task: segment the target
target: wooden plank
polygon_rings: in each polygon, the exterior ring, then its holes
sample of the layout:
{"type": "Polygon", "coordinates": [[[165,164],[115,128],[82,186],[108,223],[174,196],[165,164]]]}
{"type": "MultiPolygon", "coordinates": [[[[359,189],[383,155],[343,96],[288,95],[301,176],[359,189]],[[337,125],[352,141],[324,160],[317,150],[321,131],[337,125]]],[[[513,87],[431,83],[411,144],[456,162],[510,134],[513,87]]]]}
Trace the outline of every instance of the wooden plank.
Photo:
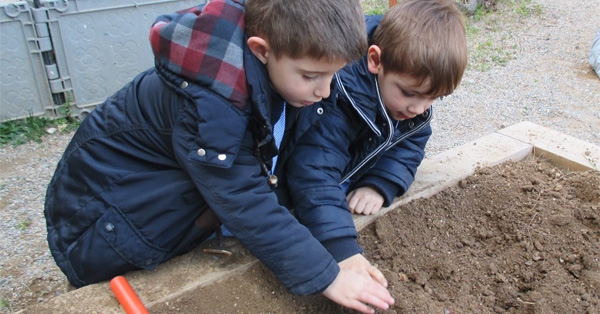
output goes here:
{"type": "MultiPolygon", "coordinates": [[[[221,258],[202,253],[202,248],[212,245],[207,243],[184,255],[173,258],[152,271],[140,270],[127,273],[125,276],[142,302],[147,308],[180,296],[184,293],[243,272],[259,261],[250,254],[236,238],[224,238],[225,248],[233,252],[232,256],[225,258],[221,258]]],[[[86,286],[29,307],[17,313],[95,313],[120,314],[124,313],[122,307],[110,289],[108,281],[86,286]]]]}
{"type": "Polygon", "coordinates": [[[556,164],[574,171],[596,170],[600,170],[600,146],[596,145],[536,124],[527,121],[518,123],[497,132],[523,142],[528,143],[534,146],[534,154],[547,159],[556,164]]]}

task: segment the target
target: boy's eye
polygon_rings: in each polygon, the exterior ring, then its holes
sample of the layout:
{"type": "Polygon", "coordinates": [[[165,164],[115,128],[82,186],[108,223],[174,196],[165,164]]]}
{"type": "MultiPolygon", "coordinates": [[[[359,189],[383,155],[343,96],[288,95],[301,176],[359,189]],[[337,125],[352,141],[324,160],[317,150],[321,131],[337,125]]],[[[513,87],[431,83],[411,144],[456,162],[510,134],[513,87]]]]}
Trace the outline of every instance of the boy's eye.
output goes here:
{"type": "Polygon", "coordinates": [[[307,80],[314,80],[318,78],[318,75],[303,75],[303,78],[307,80]]]}
{"type": "Polygon", "coordinates": [[[402,90],[402,94],[407,97],[412,97],[416,95],[411,93],[410,93],[406,91],[403,89],[402,90]]]}

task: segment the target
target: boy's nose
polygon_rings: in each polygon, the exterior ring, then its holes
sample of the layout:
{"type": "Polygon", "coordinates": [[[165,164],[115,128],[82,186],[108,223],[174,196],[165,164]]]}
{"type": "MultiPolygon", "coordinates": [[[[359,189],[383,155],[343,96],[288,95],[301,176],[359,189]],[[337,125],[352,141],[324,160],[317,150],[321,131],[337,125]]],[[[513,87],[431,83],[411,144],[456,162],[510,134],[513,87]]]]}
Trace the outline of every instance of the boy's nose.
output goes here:
{"type": "Polygon", "coordinates": [[[315,90],[314,95],[321,98],[328,98],[330,94],[330,84],[331,82],[330,81],[325,84],[324,83],[319,85],[315,90]]]}
{"type": "Polygon", "coordinates": [[[407,108],[410,113],[416,115],[422,114],[421,113],[425,110],[421,109],[424,107],[420,105],[412,105],[407,108]]]}
{"type": "Polygon", "coordinates": [[[407,108],[409,112],[416,115],[420,115],[421,114],[429,108],[432,102],[433,101],[424,100],[420,100],[422,101],[417,101],[413,104],[407,108]]]}

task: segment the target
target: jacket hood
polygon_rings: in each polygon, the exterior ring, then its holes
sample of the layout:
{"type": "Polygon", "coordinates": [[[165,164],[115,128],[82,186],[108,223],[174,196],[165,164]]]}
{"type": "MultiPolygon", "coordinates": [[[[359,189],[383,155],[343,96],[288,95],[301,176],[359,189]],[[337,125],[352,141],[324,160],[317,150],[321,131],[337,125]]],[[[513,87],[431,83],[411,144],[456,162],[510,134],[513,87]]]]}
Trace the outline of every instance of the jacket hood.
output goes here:
{"type": "MultiPolygon", "coordinates": [[[[373,106],[372,103],[379,104],[380,102],[377,81],[377,76],[372,74],[368,71],[367,60],[367,54],[361,59],[349,64],[337,73],[337,86],[340,92],[352,98],[355,101],[351,101],[360,114],[366,119],[374,122],[376,118],[378,110],[377,106],[373,106]]],[[[372,37],[383,16],[381,15],[366,15],[365,19],[369,44],[370,46],[372,37]]],[[[370,123],[371,128],[379,135],[379,131],[374,124],[370,123]]]]}
{"type": "Polygon", "coordinates": [[[380,131],[375,124],[376,119],[379,111],[379,107],[383,105],[379,97],[378,87],[376,82],[377,76],[370,73],[367,68],[367,55],[360,60],[355,62],[345,67],[337,73],[336,78],[339,97],[345,98],[359,113],[367,122],[372,129],[379,135],[380,131]]]}
{"type": "Polygon", "coordinates": [[[368,39],[368,44],[372,46],[372,38],[375,31],[383,18],[383,15],[366,15],[365,17],[365,21],[368,39]]]}
{"type": "Polygon", "coordinates": [[[244,65],[244,48],[245,44],[244,23],[244,0],[212,0],[207,3],[171,14],[163,15],[157,18],[151,28],[149,36],[157,68],[164,68],[188,80],[210,89],[230,101],[235,106],[242,109],[246,106],[248,95],[244,65]]]}

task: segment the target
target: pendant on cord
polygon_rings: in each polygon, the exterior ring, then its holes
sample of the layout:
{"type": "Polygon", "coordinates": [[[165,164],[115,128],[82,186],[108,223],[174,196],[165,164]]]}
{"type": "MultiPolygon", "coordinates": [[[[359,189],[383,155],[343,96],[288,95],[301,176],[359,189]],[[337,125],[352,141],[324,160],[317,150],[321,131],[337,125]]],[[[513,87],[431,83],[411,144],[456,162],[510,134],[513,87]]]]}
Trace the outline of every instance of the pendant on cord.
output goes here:
{"type": "Polygon", "coordinates": [[[271,185],[273,187],[277,187],[278,181],[278,180],[277,176],[271,174],[271,175],[268,176],[267,180],[270,186],[271,185]]]}

